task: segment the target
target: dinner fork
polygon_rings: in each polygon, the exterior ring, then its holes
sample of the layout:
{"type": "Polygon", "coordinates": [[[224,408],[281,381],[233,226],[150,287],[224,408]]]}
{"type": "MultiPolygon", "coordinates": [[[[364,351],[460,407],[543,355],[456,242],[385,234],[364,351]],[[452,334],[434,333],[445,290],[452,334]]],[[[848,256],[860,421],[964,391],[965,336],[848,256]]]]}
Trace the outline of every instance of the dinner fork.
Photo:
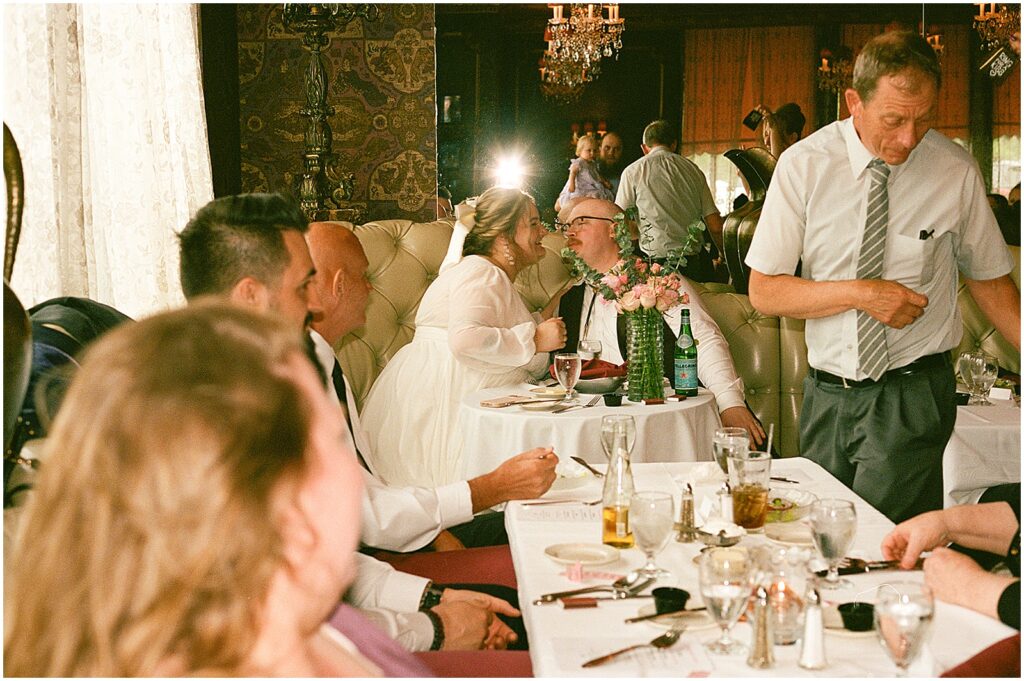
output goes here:
{"type": "Polygon", "coordinates": [[[595,406],[603,398],[599,395],[592,398],[590,401],[585,404],[571,404],[556,408],[548,412],[551,414],[557,414],[566,412],[570,410],[578,409],[582,409],[595,406]]]}
{"type": "Polygon", "coordinates": [[[608,662],[622,655],[635,650],[647,647],[662,648],[668,648],[674,645],[684,632],[686,627],[684,626],[674,627],[674,628],[650,641],[649,643],[637,644],[593,659],[583,663],[581,666],[585,668],[597,666],[608,662]]]}

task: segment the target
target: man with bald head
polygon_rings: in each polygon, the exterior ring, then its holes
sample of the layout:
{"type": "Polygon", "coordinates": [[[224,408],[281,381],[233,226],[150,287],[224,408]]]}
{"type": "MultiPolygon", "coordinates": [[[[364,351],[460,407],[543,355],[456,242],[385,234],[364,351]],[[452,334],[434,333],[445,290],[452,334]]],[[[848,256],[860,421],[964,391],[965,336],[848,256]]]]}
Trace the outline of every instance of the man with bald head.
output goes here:
{"type": "Polygon", "coordinates": [[[622,169],[620,164],[622,155],[623,147],[622,139],[617,133],[609,131],[601,139],[598,156],[599,168],[602,176],[611,183],[611,190],[613,195],[617,192],[620,180],[622,169]]]}
{"type": "MultiPolygon", "coordinates": [[[[737,375],[728,345],[717,325],[707,312],[698,294],[686,277],[681,291],[689,295],[692,331],[700,347],[698,373],[699,381],[715,395],[723,425],[746,428],[755,444],[760,445],[765,437],[763,427],[745,404],[743,380],[737,375]]],[[[619,248],[614,239],[615,215],[623,211],[616,204],[602,199],[585,199],[574,206],[568,219],[566,233],[568,247],[598,272],[607,272],[620,258],[619,248]]],[[[602,358],[618,365],[624,360],[619,341],[617,313],[614,305],[585,285],[578,285],[562,297],[559,312],[567,326],[567,348],[575,348],[580,338],[585,337],[602,341],[602,358]]],[[[681,322],[680,307],[664,315],[666,326],[665,376],[672,376],[672,347],[681,322]]]]}

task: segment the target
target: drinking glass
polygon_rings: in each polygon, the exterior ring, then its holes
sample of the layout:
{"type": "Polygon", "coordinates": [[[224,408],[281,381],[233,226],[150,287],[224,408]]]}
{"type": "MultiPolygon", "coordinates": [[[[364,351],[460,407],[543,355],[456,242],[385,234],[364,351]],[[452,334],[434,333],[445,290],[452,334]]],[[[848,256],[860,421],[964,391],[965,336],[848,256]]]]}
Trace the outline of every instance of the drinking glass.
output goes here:
{"type": "Polygon", "coordinates": [[[981,351],[974,352],[975,358],[969,368],[972,378],[971,382],[973,386],[972,395],[968,404],[982,406],[991,405],[988,395],[998,375],[999,367],[997,361],[993,356],[981,351]]]}
{"type": "Polygon", "coordinates": [[[575,393],[574,388],[579,378],[582,366],[582,362],[579,354],[575,353],[561,353],[555,355],[554,365],[557,379],[559,383],[566,391],[565,401],[571,402],[575,400],[575,393]]]}
{"type": "Polygon", "coordinates": [[[601,426],[601,441],[602,447],[607,458],[611,460],[615,429],[616,423],[621,423],[626,434],[627,444],[627,449],[631,452],[635,442],[636,434],[636,427],[634,418],[629,415],[607,415],[602,417],[601,426]]]}
{"type": "Polygon", "coordinates": [[[897,676],[904,678],[907,674],[907,670],[919,654],[930,627],[934,608],[934,601],[932,592],[926,585],[914,582],[898,581],[885,583],[877,588],[874,611],[875,627],[879,642],[886,650],[897,667],[897,676]]]}
{"type": "Polygon", "coordinates": [[[976,358],[975,353],[970,351],[962,353],[958,358],[956,368],[961,381],[967,389],[973,401],[975,392],[973,381],[973,372],[970,367],[976,358]]]}
{"type": "Polygon", "coordinates": [[[819,583],[821,589],[835,589],[851,585],[849,580],[838,578],[838,566],[851,546],[856,532],[856,512],[852,502],[839,499],[820,499],[811,504],[810,523],[814,544],[828,565],[828,572],[824,581],[819,583]]]}
{"type": "Polygon", "coordinates": [[[668,571],[658,567],[653,558],[664,549],[670,539],[674,526],[674,502],[671,494],[660,492],[639,492],[631,495],[629,517],[636,546],[642,550],[646,556],[646,564],[638,571],[645,576],[655,578],[672,575],[668,571]]]}
{"type": "Polygon", "coordinates": [[[763,531],[768,507],[768,493],[770,484],[771,460],[770,453],[753,450],[728,456],[728,465],[729,481],[732,488],[733,506],[733,522],[754,533],[763,531]]]}
{"type": "Polygon", "coordinates": [[[708,612],[721,629],[721,636],[714,641],[704,644],[711,652],[726,655],[746,652],[747,646],[730,638],[729,632],[742,613],[746,610],[751,593],[754,561],[745,549],[738,547],[717,547],[701,553],[699,574],[701,595],[708,612]]]}
{"type": "Polygon", "coordinates": [[[602,352],[602,344],[600,340],[584,339],[579,341],[578,348],[578,353],[582,360],[599,360],[602,352]]]}
{"type": "Polygon", "coordinates": [[[714,458],[724,473],[728,476],[728,458],[732,456],[745,455],[749,450],[749,434],[746,429],[737,427],[723,427],[716,430],[713,441],[714,458]]]}

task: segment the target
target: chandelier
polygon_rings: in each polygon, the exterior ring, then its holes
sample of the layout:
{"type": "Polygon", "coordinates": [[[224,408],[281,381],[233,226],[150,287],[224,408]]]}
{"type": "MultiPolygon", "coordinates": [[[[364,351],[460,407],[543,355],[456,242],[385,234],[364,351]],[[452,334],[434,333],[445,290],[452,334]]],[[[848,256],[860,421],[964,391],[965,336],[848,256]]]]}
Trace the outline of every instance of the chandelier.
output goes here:
{"type": "Polygon", "coordinates": [[[559,62],[573,61],[588,66],[595,64],[605,57],[618,56],[618,50],[622,48],[621,36],[624,30],[624,19],[619,17],[619,4],[585,3],[571,3],[568,17],[564,17],[564,8],[562,4],[552,4],[553,17],[547,21],[551,32],[551,48],[554,53],[554,59],[559,62]],[[607,10],[607,18],[603,15],[607,10]]]}
{"type": "Polygon", "coordinates": [[[983,49],[991,49],[999,45],[1008,43],[1013,34],[1020,31],[1020,6],[992,3],[977,3],[979,10],[978,14],[974,17],[974,27],[981,39],[983,49]]]}
{"type": "Polygon", "coordinates": [[[836,94],[842,93],[851,85],[853,68],[852,50],[845,46],[840,46],[834,50],[824,49],[820,51],[821,63],[817,71],[817,83],[819,89],[836,94]]]}

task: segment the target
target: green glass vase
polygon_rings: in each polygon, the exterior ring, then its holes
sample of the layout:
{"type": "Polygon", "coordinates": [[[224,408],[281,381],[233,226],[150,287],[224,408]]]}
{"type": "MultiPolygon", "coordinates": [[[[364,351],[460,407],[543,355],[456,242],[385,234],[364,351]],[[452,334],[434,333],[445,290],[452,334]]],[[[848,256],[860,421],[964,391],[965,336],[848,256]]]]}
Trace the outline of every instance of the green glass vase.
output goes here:
{"type": "Polygon", "coordinates": [[[628,362],[627,378],[628,382],[628,398],[633,401],[642,401],[643,399],[664,397],[663,384],[663,327],[661,313],[655,308],[641,308],[634,311],[625,313],[627,318],[628,362]]]}

